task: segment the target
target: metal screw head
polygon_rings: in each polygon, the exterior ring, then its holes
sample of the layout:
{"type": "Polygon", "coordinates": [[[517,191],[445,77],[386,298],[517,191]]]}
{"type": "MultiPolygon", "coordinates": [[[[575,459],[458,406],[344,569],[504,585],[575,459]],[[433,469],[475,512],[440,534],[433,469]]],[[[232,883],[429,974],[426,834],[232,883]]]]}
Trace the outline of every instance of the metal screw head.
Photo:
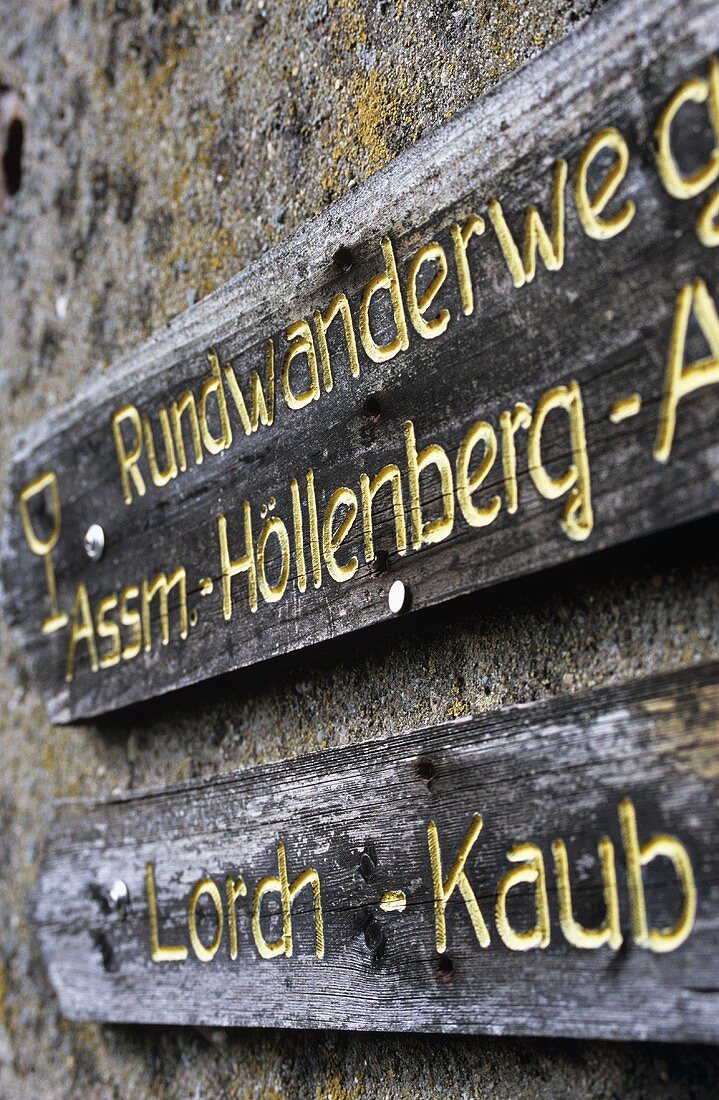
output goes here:
{"type": "Polygon", "coordinates": [[[83,542],[87,554],[90,559],[96,561],[102,557],[105,547],[105,536],[103,528],[97,523],[90,525],[90,526],[85,534],[83,542]]]}
{"type": "Polygon", "coordinates": [[[394,614],[398,614],[406,607],[408,599],[408,591],[407,587],[402,580],[396,579],[390,586],[388,594],[388,604],[390,611],[394,614]]]}
{"type": "Polygon", "coordinates": [[[129,893],[128,888],[125,882],[118,879],[113,883],[108,892],[107,897],[108,906],[112,912],[118,912],[123,913],[127,907],[129,900],[129,893]]]}

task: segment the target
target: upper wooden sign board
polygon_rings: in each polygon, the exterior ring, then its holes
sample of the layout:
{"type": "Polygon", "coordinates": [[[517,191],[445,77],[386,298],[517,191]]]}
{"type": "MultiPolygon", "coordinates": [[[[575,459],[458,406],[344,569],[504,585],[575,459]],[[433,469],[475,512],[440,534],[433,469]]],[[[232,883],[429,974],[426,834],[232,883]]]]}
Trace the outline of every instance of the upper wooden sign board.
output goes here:
{"type": "Polygon", "coordinates": [[[719,373],[719,3],[629,0],[608,8],[179,318],[15,444],[4,554],[5,606],[19,633],[53,721],[92,715],[374,623],[390,616],[388,585],[400,578],[416,609],[712,512],[719,502],[717,408],[719,373]]]}

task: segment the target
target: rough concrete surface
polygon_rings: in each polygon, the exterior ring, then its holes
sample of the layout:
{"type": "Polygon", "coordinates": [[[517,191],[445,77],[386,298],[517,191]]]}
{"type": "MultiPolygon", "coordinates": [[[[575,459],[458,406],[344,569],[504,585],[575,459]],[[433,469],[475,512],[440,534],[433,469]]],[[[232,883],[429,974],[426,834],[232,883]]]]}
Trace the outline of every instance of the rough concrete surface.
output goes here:
{"type": "MultiPolygon", "coordinates": [[[[27,115],[20,187],[0,221],[0,493],[5,494],[13,435],[176,314],[534,54],[591,15],[592,0],[528,0],[524,3],[436,0],[0,0],[0,84],[22,95],[27,115]]],[[[331,647],[241,673],[92,724],[51,730],[7,628],[0,624],[0,928],[0,1095],[10,1097],[318,1097],[695,1097],[716,1095],[719,1053],[708,1048],[493,1039],[452,1039],[250,1030],[233,1032],[74,1025],[62,1020],[33,938],[28,908],[56,796],[99,794],[215,773],[513,702],[558,695],[719,655],[719,585],[716,568],[717,524],[707,522],[437,610],[331,647]]]]}

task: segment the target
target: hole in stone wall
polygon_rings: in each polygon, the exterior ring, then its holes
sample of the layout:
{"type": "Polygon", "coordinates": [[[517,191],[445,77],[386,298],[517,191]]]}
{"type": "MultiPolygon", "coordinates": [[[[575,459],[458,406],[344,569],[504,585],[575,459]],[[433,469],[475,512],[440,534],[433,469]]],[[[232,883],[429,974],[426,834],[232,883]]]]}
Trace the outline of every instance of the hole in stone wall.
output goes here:
{"type": "Polygon", "coordinates": [[[23,102],[17,93],[9,89],[0,87],[0,214],[8,212],[13,200],[20,190],[23,182],[23,157],[25,138],[26,115],[23,102]]]}
{"type": "Polygon", "coordinates": [[[20,190],[22,179],[22,158],[24,139],[24,123],[18,118],[13,118],[8,129],[3,158],[3,170],[6,193],[12,197],[20,190]]]}

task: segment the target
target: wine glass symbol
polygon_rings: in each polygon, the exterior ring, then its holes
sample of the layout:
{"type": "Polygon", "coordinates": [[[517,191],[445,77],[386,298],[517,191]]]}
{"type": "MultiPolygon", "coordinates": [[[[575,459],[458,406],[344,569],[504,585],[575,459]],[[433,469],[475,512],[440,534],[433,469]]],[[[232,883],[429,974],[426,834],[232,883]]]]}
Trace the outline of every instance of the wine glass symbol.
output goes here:
{"type": "Polygon", "coordinates": [[[54,471],[47,471],[25,486],[19,494],[19,505],[24,534],[28,545],[33,554],[42,557],[45,569],[50,608],[50,615],[43,621],[41,629],[43,634],[49,634],[65,626],[68,621],[68,615],[60,610],[57,599],[57,588],[52,553],[59,539],[61,528],[61,511],[57,479],[54,471]],[[37,534],[30,511],[30,501],[42,495],[34,510],[36,519],[42,517],[51,517],[52,526],[49,534],[37,534]]]}

